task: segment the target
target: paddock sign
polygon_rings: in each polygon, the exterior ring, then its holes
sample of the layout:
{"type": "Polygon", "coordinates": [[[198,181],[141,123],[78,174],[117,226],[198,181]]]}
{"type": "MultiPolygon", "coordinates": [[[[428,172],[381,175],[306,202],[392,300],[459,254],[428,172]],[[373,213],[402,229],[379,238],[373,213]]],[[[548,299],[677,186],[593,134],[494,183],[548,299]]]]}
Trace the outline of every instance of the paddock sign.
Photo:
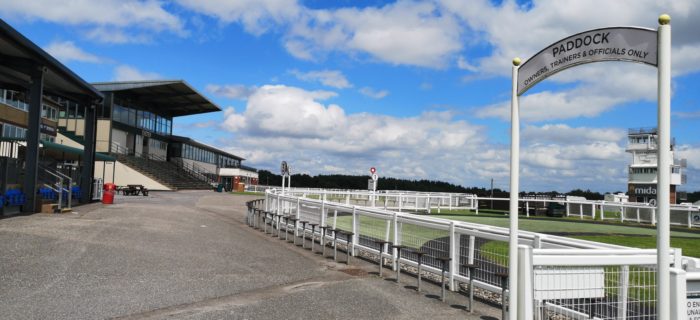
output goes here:
{"type": "Polygon", "coordinates": [[[560,71],[576,65],[600,61],[632,61],[657,66],[657,30],[632,27],[611,27],[591,30],[574,35],[561,40],[544,49],[521,65],[518,72],[517,87],[517,94],[521,95],[538,82],[560,71]]]}

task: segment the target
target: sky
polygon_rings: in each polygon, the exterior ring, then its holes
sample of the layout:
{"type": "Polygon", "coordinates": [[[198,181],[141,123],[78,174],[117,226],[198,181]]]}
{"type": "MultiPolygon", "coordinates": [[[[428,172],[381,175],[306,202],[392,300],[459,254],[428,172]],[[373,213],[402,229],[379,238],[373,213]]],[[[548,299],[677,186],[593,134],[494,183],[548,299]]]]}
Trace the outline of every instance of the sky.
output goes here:
{"type": "MultiPolygon", "coordinates": [[[[0,17],[89,82],[158,79],[183,79],[222,108],[222,112],[175,118],[174,134],[185,135],[245,158],[246,165],[278,172],[281,160],[289,162],[292,173],[369,175],[369,167],[376,167],[380,176],[446,181],[467,186],[488,187],[492,178],[496,188],[509,189],[511,61],[515,56],[525,60],[547,46],[570,35],[595,28],[614,26],[658,27],[657,17],[664,12],[672,17],[672,134],[676,139],[677,158],[687,158],[688,183],[679,190],[700,190],[700,89],[700,2],[692,0],[658,1],[643,0],[613,1],[494,1],[478,0],[390,1],[368,0],[197,0],[151,1],[116,0],[30,1],[0,0],[0,17]]],[[[632,155],[625,152],[627,128],[655,127],[657,122],[657,69],[651,66],[626,62],[601,62],[570,68],[539,83],[521,97],[521,191],[567,191],[577,188],[606,192],[626,191],[627,167],[632,155]]]]}

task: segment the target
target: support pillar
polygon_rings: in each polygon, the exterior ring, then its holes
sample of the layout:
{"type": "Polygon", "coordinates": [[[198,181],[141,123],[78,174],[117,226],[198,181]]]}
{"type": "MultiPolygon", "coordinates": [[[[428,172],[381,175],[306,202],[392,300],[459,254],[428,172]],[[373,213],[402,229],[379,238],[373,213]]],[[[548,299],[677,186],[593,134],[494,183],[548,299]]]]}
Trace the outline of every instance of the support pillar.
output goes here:
{"type": "Polygon", "coordinates": [[[26,139],[26,159],[23,191],[26,196],[26,203],[23,207],[23,211],[32,213],[36,211],[36,198],[38,178],[39,154],[40,127],[41,119],[41,113],[43,94],[43,79],[46,68],[42,66],[37,66],[32,70],[31,79],[31,83],[29,89],[29,98],[28,127],[26,139]]]}
{"type": "Polygon", "coordinates": [[[81,193],[80,203],[89,203],[92,198],[92,187],[94,176],[95,157],[96,137],[96,120],[97,122],[95,106],[91,101],[85,101],[83,107],[85,108],[84,131],[84,155],[82,158],[80,180],[79,184],[82,192],[81,193]]]}

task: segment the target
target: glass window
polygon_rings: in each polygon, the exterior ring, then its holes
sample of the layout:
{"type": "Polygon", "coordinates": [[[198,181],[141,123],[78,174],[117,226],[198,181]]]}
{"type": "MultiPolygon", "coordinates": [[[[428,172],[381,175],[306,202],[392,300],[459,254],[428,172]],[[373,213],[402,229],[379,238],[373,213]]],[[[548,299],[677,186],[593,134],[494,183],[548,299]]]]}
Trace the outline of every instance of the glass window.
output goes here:
{"type": "Polygon", "coordinates": [[[136,126],[136,110],[129,108],[128,111],[128,121],[127,123],[132,126],[136,126]]]}
{"type": "Polygon", "coordinates": [[[27,129],[26,129],[9,124],[4,124],[3,127],[2,136],[6,138],[11,138],[22,139],[26,138],[26,135],[27,129]]]}

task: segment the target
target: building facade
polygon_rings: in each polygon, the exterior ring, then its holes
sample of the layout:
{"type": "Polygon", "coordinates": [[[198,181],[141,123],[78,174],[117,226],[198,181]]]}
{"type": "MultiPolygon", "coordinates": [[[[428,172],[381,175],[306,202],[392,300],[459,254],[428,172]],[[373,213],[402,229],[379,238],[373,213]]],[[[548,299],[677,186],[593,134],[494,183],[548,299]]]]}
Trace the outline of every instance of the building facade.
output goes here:
{"type": "Polygon", "coordinates": [[[172,135],[170,139],[168,155],[168,160],[175,162],[182,162],[185,167],[200,168],[199,171],[203,172],[227,190],[238,190],[246,185],[258,185],[258,174],[256,169],[242,165],[243,158],[226,152],[219,149],[196,141],[187,137],[172,135]]]}
{"type": "MultiPolygon", "coordinates": [[[[658,134],[657,128],[636,128],[628,130],[628,141],[627,152],[631,153],[632,157],[632,161],[628,168],[628,194],[630,202],[634,202],[647,203],[657,198],[658,164],[658,156],[657,158],[658,144],[657,142],[658,134]]],[[[674,158],[675,139],[673,139],[671,145],[670,156],[673,161],[671,168],[670,188],[671,204],[677,203],[677,187],[686,183],[686,176],[683,171],[686,166],[686,159],[678,160],[674,158]]]]}

